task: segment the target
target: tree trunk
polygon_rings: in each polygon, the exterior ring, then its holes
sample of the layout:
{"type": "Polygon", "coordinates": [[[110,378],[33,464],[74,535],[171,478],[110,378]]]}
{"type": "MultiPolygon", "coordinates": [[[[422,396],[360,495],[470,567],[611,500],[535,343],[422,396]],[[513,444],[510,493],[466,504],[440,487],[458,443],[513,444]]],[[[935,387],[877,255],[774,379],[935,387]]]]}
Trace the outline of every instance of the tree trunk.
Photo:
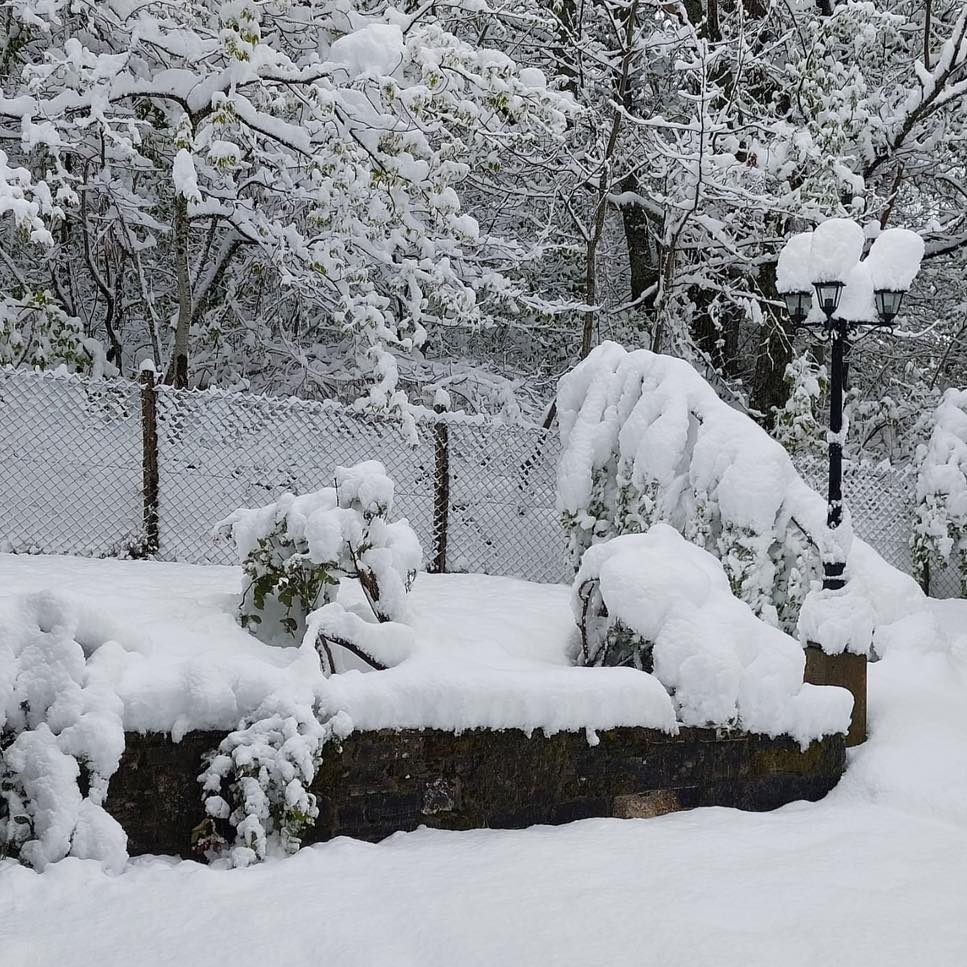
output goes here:
{"type": "MultiPolygon", "coordinates": [[[[757,356],[750,405],[763,414],[765,426],[771,427],[774,421],[773,408],[784,406],[789,396],[789,388],[785,379],[785,370],[792,358],[792,335],[786,328],[782,315],[771,307],[763,306],[763,332],[757,356]]],[[[776,262],[769,262],[760,267],[759,280],[760,291],[763,299],[778,300],[778,293],[776,287],[776,262]]]]}
{"type": "Polygon", "coordinates": [[[170,374],[170,381],[175,388],[186,388],[188,384],[189,370],[189,343],[192,314],[192,295],[188,256],[188,240],[189,224],[187,210],[187,199],[179,194],[175,200],[174,234],[175,238],[175,256],[179,306],[174,341],[174,350],[170,374]]]}
{"type": "MultiPolygon", "coordinates": [[[[658,260],[653,257],[653,240],[655,233],[652,228],[651,218],[643,206],[634,203],[621,205],[621,211],[630,271],[630,296],[632,301],[639,300],[646,291],[657,283],[659,275],[658,260]]],[[[639,193],[640,186],[637,176],[629,173],[622,181],[621,187],[623,192],[639,193]]]]}

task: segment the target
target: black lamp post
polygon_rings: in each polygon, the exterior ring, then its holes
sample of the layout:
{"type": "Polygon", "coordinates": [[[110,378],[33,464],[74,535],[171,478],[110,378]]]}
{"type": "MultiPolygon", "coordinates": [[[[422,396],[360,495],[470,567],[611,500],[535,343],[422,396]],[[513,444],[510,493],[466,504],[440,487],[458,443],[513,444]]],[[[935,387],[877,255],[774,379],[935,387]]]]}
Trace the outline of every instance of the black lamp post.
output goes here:
{"type": "MultiPolygon", "coordinates": [[[[812,294],[807,291],[793,291],[782,294],[790,319],[796,328],[819,331],[824,339],[831,342],[830,378],[828,499],[827,526],[834,530],[841,524],[843,510],[842,483],[842,442],[844,379],[844,360],[853,331],[865,328],[890,328],[900,308],[905,292],[901,290],[878,289],[873,293],[878,320],[861,321],[847,320],[836,315],[845,286],[843,281],[814,282],[817,303],[825,318],[816,322],[806,322],[812,306],[812,294]]],[[[828,559],[823,561],[823,589],[837,590],[845,586],[845,561],[828,559]]]]}
{"type": "MultiPolygon", "coordinates": [[[[863,228],[851,219],[828,219],[811,232],[792,234],[781,251],[776,268],[776,283],[794,327],[812,330],[831,343],[827,529],[834,533],[843,521],[842,468],[844,365],[851,338],[857,329],[890,328],[898,313],[905,293],[919,271],[924,249],[923,238],[908,229],[896,228],[880,231],[864,259],[866,237],[863,228]]],[[[864,651],[836,650],[827,652],[822,641],[803,641],[805,653],[804,681],[818,685],[835,685],[849,689],[854,699],[852,719],[846,740],[847,747],[861,743],[866,737],[867,663],[865,649],[869,642],[861,642],[864,651]]],[[[843,589],[846,583],[846,556],[837,550],[835,538],[824,542],[822,595],[843,589]]]]}

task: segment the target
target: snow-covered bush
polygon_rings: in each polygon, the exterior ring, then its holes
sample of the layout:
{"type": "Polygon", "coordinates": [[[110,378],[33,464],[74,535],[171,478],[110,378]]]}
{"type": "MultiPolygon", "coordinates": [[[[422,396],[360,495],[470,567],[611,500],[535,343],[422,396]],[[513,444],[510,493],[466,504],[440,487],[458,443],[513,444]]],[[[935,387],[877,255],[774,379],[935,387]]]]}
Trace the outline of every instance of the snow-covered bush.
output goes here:
{"type": "Polygon", "coordinates": [[[112,689],[99,682],[78,639],[77,618],[69,606],[52,595],[42,594],[18,603],[0,617],[0,856],[11,855],[39,870],[66,856],[100,859],[110,871],[119,871],[127,861],[126,836],[122,828],[103,808],[111,775],[116,771],[124,746],[121,702],[112,689]]]}
{"type": "MultiPolygon", "coordinates": [[[[333,486],[300,497],[287,492],[276,502],[258,509],[239,509],[215,527],[216,538],[234,540],[245,581],[240,612],[241,623],[269,644],[297,643],[318,654],[325,671],[333,675],[357,659],[370,668],[385,669],[406,658],[413,648],[412,630],[406,625],[406,596],[422,561],[422,548],[407,520],[390,521],[395,488],[381,463],[369,460],[352,467],[336,467],[333,486]],[[343,578],[357,581],[366,605],[354,610],[335,600],[343,578]]],[[[211,858],[224,858],[235,867],[264,859],[274,842],[283,852],[294,852],[318,814],[314,796],[308,791],[328,740],[346,736],[353,726],[345,712],[329,716],[319,705],[317,692],[315,703],[269,702],[253,715],[246,716],[210,756],[201,781],[207,819],[196,829],[196,848],[211,858]]]]}
{"type": "Polygon", "coordinates": [[[0,365],[24,366],[33,368],[50,369],[63,365],[73,371],[90,371],[97,375],[115,373],[113,367],[105,365],[104,350],[99,341],[86,336],[80,319],[67,315],[53,294],[45,289],[16,297],[9,295],[0,296],[0,365]]]}
{"type": "Polygon", "coordinates": [[[303,835],[318,816],[315,796],[308,791],[322,758],[323,748],[331,738],[344,738],[351,729],[351,721],[343,712],[323,722],[319,710],[294,706],[281,711],[263,710],[241,721],[239,729],[229,734],[209,757],[205,770],[200,777],[207,819],[196,831],[196,848],[210,859],[226,858],[232,866],[247,866],[264,858],[273,846],[286,853],[297,852],[303,835]],[[229,846],[228,831],[234,830],[234,843],[229,846]]]}
{"type": "Polygon", "coordinates": [[[928,443],[918,448],[917,509],[912,538],[915,575],[923,584],[927,583],[931,564],[955,566],[961,576],[962,592],[967,597],[967,391],[951,389],[945,392],[934,414],[933,427],[928,443]]]}
{"type": "Polygon", "coordinates": [[[773,437],[791,454],[802,454],[819,457],[826,449],[825,427],[816,414],[825,393],[828,380],[825,367],[816,364],[807,353],[794,358],[786,367],[785,379],[790,391],[784,405],[773,409],[774,422],[773,437]]]}
{"type": "Polygon", "coordinates": [[[605,342],[559,381],[558,402],[563,451],[558,473],[558,502],[576,569],[588,547],[620,535],[646,531],[655,522],[665,522],[720,560],[733,592],[767,622],[793,631],[799,609],[824,556],[832,560],[844,559],[852,537],[848,515],[835,533],[826,529],[825,502],[802,481],[784,448],[747,417],[725,404],[687,362],[641,350],[629,353],[615,343],[605,342]]]}
{"type": "Polygon", "coordinates": [[[334,486],[300,496],[286,493],[276,502],[257,509],[239,509],[215,527],[215,536],[233,540],[246,578],[240,610],[241,623],[268,643],[290,643],[302,641],[310,613],[327,605],[334,605],[324,615],[332,616],[341,578],[357,579],[374,617],[380,622],[392,622],[406,618],[405,598],[422,560],[422,550],[416,534],[405,519],[390,522],[395,487],[379,461],[367,461],[352,467],[336,467],[334,486]]]}
{"type": "Polygon", "coordinates": [[[733,596],[723,565],[710,554],[682,538],[672,527],[658,523],[643,534],[619,536],[586,549],[572,589],[572,606],[582,634],[581,662],[588,665],[631,665],[654,674],[674,698],[678,720],[689,726],[734,726],[769,735],[790,734],[806,745],[816,734],[817,722],[834,722],[844,732],[849,724],[853,700],[845,690],[803,685],[804,655],[798,642],[755,617],[748,606],[733,596]]]}

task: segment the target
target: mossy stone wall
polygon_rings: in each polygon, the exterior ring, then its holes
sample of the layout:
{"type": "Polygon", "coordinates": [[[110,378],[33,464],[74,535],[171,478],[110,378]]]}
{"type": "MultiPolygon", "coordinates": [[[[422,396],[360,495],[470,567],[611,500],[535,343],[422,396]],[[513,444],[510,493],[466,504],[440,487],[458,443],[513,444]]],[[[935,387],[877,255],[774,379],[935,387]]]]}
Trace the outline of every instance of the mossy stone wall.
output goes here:
{"type": "MultiPolygon", "coordinates": [[[[514,828],[594,817],[644,817],[697,806],[718,805],[757,811],[768,810],[798,799],[819,800],[836,784],[845,767],[844,735],[829,736],[803,750],[793,740],[701,729],[682,729],[676,737],[643,728],[621,728],[598,733],[593,746],[585,734],[474,730],[457,735],[436,730],[354,732],[339,747],[330,747],[313,785],[321,815],[305,841],[315,843],[341,834],[376,841],[396,831],[426,826],[449,829],[514,828]]],[[[130,852],[191,855],[191,831],[203,817],[198,779],[204,753],[218,745],[221,733],[192,731],[177,744],[164,734],[129,734],[121,766],[112,781],[106,806],[128,832],[130,852]]]]}

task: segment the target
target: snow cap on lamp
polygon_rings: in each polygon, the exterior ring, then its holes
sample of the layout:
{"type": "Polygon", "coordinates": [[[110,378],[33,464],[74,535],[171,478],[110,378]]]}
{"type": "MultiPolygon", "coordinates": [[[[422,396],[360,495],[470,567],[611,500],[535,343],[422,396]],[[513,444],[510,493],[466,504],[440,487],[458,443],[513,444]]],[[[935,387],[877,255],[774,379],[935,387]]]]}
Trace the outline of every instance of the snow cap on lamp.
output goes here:
{"type": "Polygon", "coordinates": [[[921,236],[915,232],[901,228],[894,228],[883,231],[874,242],[865,261],[869,268],[873,288],[877,290],[908,291],[919,270],[924,251],[924,242],[921,236]]]}
{"type": "Polygon", "coordinates": [[[810,263],[813,232],[803,232],[792,235],[784,245],[779,255],[776,272],[776,286],[780,294],[792,292],[811,292],[813,282],[810,263]]]}
{"type": "Polygon", "coordinates": [[[862,323],[876,321],[877,315],[874,300],[874,292],[867,260],[854,265],[848,273],[837,310],[837,316],[844,321],[862,323]]]}
{"type": "Polygon", "coordinates": [[[820,224],[812,234],[809,265],[811,283],[840,282],[845,283],[850,272],[862,257],[865,240],[863,229],[851,219],[833,218],[820,224]]]}

